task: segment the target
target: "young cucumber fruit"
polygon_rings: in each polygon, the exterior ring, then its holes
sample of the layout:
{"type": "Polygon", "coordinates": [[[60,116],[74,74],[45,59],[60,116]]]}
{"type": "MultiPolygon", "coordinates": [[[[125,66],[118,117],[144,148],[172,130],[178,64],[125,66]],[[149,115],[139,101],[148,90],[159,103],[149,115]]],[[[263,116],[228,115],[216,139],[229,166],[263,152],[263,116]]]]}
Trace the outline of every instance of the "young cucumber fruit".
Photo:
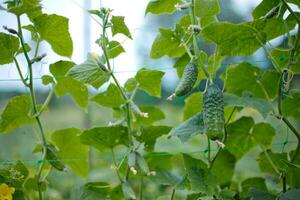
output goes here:
{"type": "Polygon", "coordinates": [[[168,97],[168,100],[172,100],[175,96],[183,96],[189,93],[193,88],[197,80],[198,74],[198,70],[197,66],[193,63],[191,63],[185,67],[182,77],[179,83],[176,88],[175,93],[168,97]]]}
{"type": "Polygon", "coordinates": [[[218,140],[218,141],[222,140],[224,133],[224,106],[223,93],[219,87],[215,84],[214,83],[209,85],[203,97],[203,119],[205,131],[209,139],[214,140],[218,140]]]}

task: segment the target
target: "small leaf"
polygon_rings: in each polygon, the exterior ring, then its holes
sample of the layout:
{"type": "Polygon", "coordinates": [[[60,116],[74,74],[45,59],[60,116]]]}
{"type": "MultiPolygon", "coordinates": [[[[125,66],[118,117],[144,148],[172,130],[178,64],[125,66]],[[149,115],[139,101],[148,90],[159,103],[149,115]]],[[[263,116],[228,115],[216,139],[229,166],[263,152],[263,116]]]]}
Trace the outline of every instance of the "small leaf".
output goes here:
{"type": "Polygon", "coordinates": [[[69,31],[68,32],[69,21],[67,18],[54,14],[49,15],[45,14],[43,14],[33,19],[34,23],[34,24],[42,39],[46,40],[51,46],[54,51],[58,54],[62,56],[71,57],[73,50],[73,44],[69,31]]]}
{"type": "Polygon", "coordinates": [[[185,121],[176,127],[171,130],[170,135],[175,136],[177,136],[182,142],[186,142],[187,141],[194,136],[198,134],[204,134],[204,130],[203,117],[203,116],[201,112],[196,114],[196,115],[185,121]]]}
{"type": "Polygon", "coordinates": [[[76,65],[74,62],[67,61],[61,60],[59,61],[54,63],[49,66],[50,71],[53,76],[58,80],[61,78],[63,78],[72,67],[76,65]]]}
{"type": "Polygon", "coordinates": [[[183,111],[184,115],[183,119],[186,120],[190,118],[199,112],[201,112],[202,108],[202,93],[198,92],[192,94],[187,98],[185,100],[185,104],[184,109],[183,111]]]}
{"type": "Polygon", "coordinates": [[[171,14],[175,12],[176,10],[175,5],[181,2],[180,0],[153,0],[149,2],[146,9],[145,14],[150,13],[158,15],[159,14],[171,14]]]}
{"type": "Polygon", "coordinates": [[[7,133],[16,129],[24,125],[29,124],[33,121],[30,115],[32,109],[31,106],[31,101],[29,96],[17,96],[10,99],[3,112],[1,115],[0,124],[0,134],[7,133]]]}
{"type": "Polygon", "coordinates": [[[131,39],[132,39],[132,37],[129,30],[124,21],[124,17],[122,16],[113,16],[111,20],[112,26],[112,34],[113,36],[119,33],[120,33],[126,36],[131,39]]]}
{"type": "Polygon", "coordinates": [[[152,151],[154,147],[157,138],[158,138],[163,135],[168,134],[171,129],[171,127],[167,126],[150,126],[146,127],[141,127],[141,135],[136,137],[136,139],[140,142],[145,143],[145,150],[150,151],[152,151]]]}
{"type": "Polygon", "coordinates": [[[159,121],[163,119],[165,119],[165,114],[159,108],[152,106],[140,106],[140,108],[141,112],[149,114],[148,115],[148,117],[144,117],[139,115],[136,115],[137,123],[141,125],[152,125],[154,122],[159,121]]]}
{"type": "Polygon", "coordinates": [[[43,75],[42,78],[42,83],[45,85],[51,84],[55,83],[53,77],[48,75],[43,75]]]}
{"type": "Polygon", "coordinates": [[[25,165],[20,161],[18,161],[14,164],[9,164],[1,166],[0,171],[0,176],[4,177],[5,181],[5,182],[9,183],[10,186],[17,188],[22,188],[23,185],[29,174],[29,172],[25,165]]]}
{"type": "Polygon", "coordinates": [[[210,195],[214,194],[215,191],[217,186],[217,182],[216,177],[213,176],[211,172],[203,161],[193,158],[186,154],[183,154],[184,163],[186,171],[188,175],[188,178],[191,184],[191,187],[192,191],[197,192],[201,192],[205,194],[210,195]]]}
{"type": "MultiPolygon", "coordinates": [[[[102,182],[89,182],[80,187],[80,192],[79,190],[78,194],[74,195],[74,198],[70,198],[72,199],[77,200],[84,200],[103,199],[107,199],[108,195],[109,197],[110,184],[102,182]]],[[[73,197],[73,195],[71,196],[73,197]]]]}
{"type": "Polygon", "coordinates": [[[282,109],[283,115],[289,117],[293,117],[295,119],[300,120],[300,92],[298,89],[297,91],[286,97],[282,103],[282,109]]]}
{"type": "Polygon", "coordinates": [[[104,71],[98,64],[96,59],[93,58],[91,54],[89,54],[87,60],[81,64],[77,65],[73,67],[68,71],[67,75],[75,79],[84,83],[89,84],[96,88],[97,89],[109,80],[110,76],[108,72],[104,71]]]}
{"type": "Polygon", "coordinates": [[[129,78],[125,83],[124,88],[128,91],[130,92],[135,91],[133,90],[137,87],[138,83],[135,78],[129,78]]]}
{"type": "Polygon", "coordinates": [[[0,58],[0,64],[7,64],[13,62],[14,56],[14,54],[18,51],[19,47],[19,42],[18,38],[9,34],[1,33],[0,34],[0,47],[1,51],[0,58]]]}
{"type": "Polygon", "coordinates": [[[139,87],[145,91],[150,95],[152,96],[159,97],[161,96],[161,80],[165,73],[157,70],[153,70],[142,68],[137,73],[135,77],[140,86],[139,87]]]}
{"type": "Polygon", "coordinates": [[[115,108],[120,107],[123,103],[124,105],[125,101],[118,88],[115,84],[111,83],[108,88],[107,91],[100,93],[91,98],[91,101],[93,101],[100,105],[107,107],[115,108]]]}
{"type": "Polygon", "coordinates": [[[108,45],[108,57],[111,59],[116,57],[122,53],[126,51],[125,50],[119,42],[115,41],[110,41],[108,45]]]}
{"type": "Polygon", "coordinates": [[[120,126],[116,127],[98,127],[86,130],[80,136],[80,142],[86,145],[90,145],[93,146],[99,150],[102,151],[106,149],[109,149],[121,144],[127,145],[128,143],[128,136],[127,127],[120,126]]]}
{"type": "Polygon", "coordinates": [[[59,149],[59,156],[64,160],[66,165],[70,167],[73,171],[83,177],[86,177],[88,173],[89,169],[87,159],[88,161],[88,147],[80,143],[79,134],[81,133],[80,129],[72,128],[67,128],[69,129],[64,129],[56,131],[52,134],[51,138],[54,143],[59,149]]]}

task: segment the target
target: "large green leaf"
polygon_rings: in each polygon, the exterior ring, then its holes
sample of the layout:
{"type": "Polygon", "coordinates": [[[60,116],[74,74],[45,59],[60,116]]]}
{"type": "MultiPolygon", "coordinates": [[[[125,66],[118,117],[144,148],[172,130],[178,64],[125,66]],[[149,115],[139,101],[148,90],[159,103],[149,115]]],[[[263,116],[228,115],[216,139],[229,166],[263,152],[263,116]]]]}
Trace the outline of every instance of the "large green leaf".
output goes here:
{"type": "Polygon", "coordinates": [[[298,200],[300,196],[300,189],[292,189],[288,191],[280,196],[279,200],[298,200]]]}
{"type": "Polygon", "coordinates": [[[34,12],[39,11],[41,10],[41,6],[40,4],[41,0],[21,0],[23,1],[19,1],[19,3],[15,3],[15,2],[8,1],[7,6],[8,4],[8,11],[17,15],[21,15],[25,13],[30,13],[34,12]]]}
{"type": "Polygon", "coordinates": [[[163,119],[165,119],[165,114],[159,108],[152,106],[140,106],[140,110],[144,113],[148,113],[148,117],[145,117],[138,115],[135,116],[137,120],[137,123],[141,125],[152,125],[154,122],[159,121],[163,119]]]}
{"type": "Polygon", "coordinates": [[[175,12],[176,11],[175,6],[177,4],[181,2],[180,0],[153,0],[148,3],[145,13],[159,14],[171,14],[175,12]]]}
{"type": "MultiPolygon", "coordinates": [[[[273,65],[277,65],[282,69],[284,69],[287,65],[289,61],[290,55],[290,54],[292,50],[291,48],[287,49],[280,48],[276,48],[272,50],[271,54],[273,58],[271,61],[273,62],[273,65]]],[[[298,74],[300,74],[300,59],[296,59],[295,62],[291,62],[290,65],[290,69],[293,73],[298,74]]]]}
{"type": "Polygon", "coordinates": [[[128,143],[128,134],[127,127],[119,126],[115,127],[98,127],[86,130],[80,136],[80,142],[84,144],[93,146],[99,150],[102,151],[108,148],[112,148],[118,145],[122,144],[127,145],[128,143]]]}
{"type": "Polygon", "coordinates": [[[219,53],[223,56],[233,56],[242,55],[246,56],[251,55],[257,50],[261,47],[261,43],[257,39],[258,36],[263,44],[267,43],[266,42],[279,36],[283,34],[288,30],[293,29],[295,25],[295,21],[288,20],[286,25],[284,20],[278,18],[274,18],[269,20],[264,20],[262,19],[251,22],[246,22],[239,24],[234,24],[226,22],[213,23],[203,29],[201,33],[204,38],[208,41],[212,41],[218,45],[219,53]]]}
{"type": "Polygon", "coordinates": [[[254,97],[261,98],[275,98],[277,94],[279,81],[279,76],[276,72],[270,71],[266,71],[261,74],[261,72],[259,68],[248,63],[242,63],[238,65],[230,68],[229,68],[227,72],[226,87],[227,92],[237,94],[235,95],[241,96],[245,93],[250,92],[254,97]]]}
{"type": "Polygon", "coordinates": [[[76,65],[74,62],[67,61],[61,60],[59,61],[58,61],[52,64],[50,64],[49,69],[52,75],[58,80],[61,78],[63,78],[72,67],[76,65]]]}
{"type": "Polygon", "coordinates": [[[158,138],[163,135],[168,134],[171,129],[171,127],[167,126],[149,126],[145,127],[141,127],[140,132],[141,130],[141,135],[136,137],[136,139],[140,142],[145,143],[145,149],[148,151],[152,151],[154,147],[157,138],[158,138]]]}
{"type": "Polygon", "coordinates": [[[202,93],[198,92],[192,94],[187,98],[185,100],[185,104],[183,112],[183,119],[186,120],[190,118],[199,112],[201,112],[202,108],[202,93]]]}
{"type": "Polygon", "coordinates": [[[273,136],[275,135],[275,131],[273,127],[269,124],[265,123],[254,124],[254,122],[252,118],[248,117],[243,117],[238,120],[228,125],[227,129],[228,137],[228,141],[225,146],[227,146],[229,151],[238,159],[240,158],[251,149],[255,146],[259,144],[263,145],[267,147],[271,144],[273,136]]]}
{"type": "Polygon", "coordinates": [[[55,86],[55,92],[58,97],[63,96],[69,93],[73,96],[72,97],[77,105],[82,108],[86,108],[88,104],[88,90],[86,86],[81,82],[74,79],[70,77],[62,77],[64,78],[60,78],[58,82],[55,86]]]}
{"type": "Polygon", "coordinates": [[[0,47],[1,51],[0,58],[0,64],[7,64],[13,62],[14,54],[18,51],[19,47],[19,41],[17,37],[7,34],[1,32],[0,35],[0,47]]]}
{"type": "Polygon", "coordinates": [[[272,110],[272,105],[266,100],[256,98],[247,96],[241,97],[237,96],[233,94],[228,93],[224,93],[224,102],[226,106],[232,106],[245,107],[249,107],[255,109],[256,109],[265,119],[272,110]]]}
{"type": "Polygon", "coordinates": [[[284,101],[282,103],[282,111],[284,115],[284,116],[291,117],[296,118],[294,119],[300,120],[300,92],[298,89],[297,91],[286,97],[284,101]]]}
{"type": "Polygon", "coordinates": [[[72,194],[72,200],[88,200],[103,199],[107,199],[109,195],[111,185],[107,183],[101,182],[89,182],[80,187],[79,191],[76,192],[72,194]]]}
{"type": "Polygon", "coordinates": [[[175,136],[177,136],[182,142],[186,142],[187,141],[192,137],[198,134],[204,134],[204,130],[203,117],[202,112],[198,113],[194,116],[180,124],[176,127],[171,130],[170,135],[175,136]]]}
{"type": "Polygon", "coordinates": [[[3,112],[1,115],[0,124],[0,134],[6,133],[14,130],[24,125],[28,124],[32,122],[32,119],[30,115],[32,110],[31,105],[31,101],[29,96],[17,96],[10,99],[3,112]]]}
{"type": "Polygon", "coordinates": [[[122,16],[113,16],[111,20],[112,26],[112,28],[111,26],[113,36],[119,33],[120,33],[126,36],[131,39],[132,39],[132,37],[129,30],[124,21],[124,17],[122,16]]]}
{"type": "Polygon", "coordinates": [[[161,96],[161,80],[165,73],[157,70],[154,70],[142,68],[137,73],[135,77],[139,84],[139,88],[143,89],[145,91],[150,95],[152,96],[159,97],[161,96]]]}
{"type": "Polygon", "coordinates": [[[277,177],[278,174],[275,171],[270,165],[268,158],[269,157],[277,168],[278,170],[283,171],[287,171],[288,169],[288,167],[284,160],[287,160],[287,153],[274,153],[270,150],[267,150],[266,153],[262,152],[259,156],[257,160],[260,168],[262,172],[264,172],[268,173],[277,177]],[[265,155],[267,154],[268,156],[265,155]]]}
{"type": "MultiPolygon", "coordinates": [[[[289,165],[289,172],[287,176],[287,183],[291,186],[289,187],[296,188],[300,188],[300,156],[297,156],[293,164],[292,165],[289,161],[287,164],[289,165]]],[[[290,154],[291,158],[295,152],[296,151],[291,151],[290,154]]]]}
{"type": "Polygon", "coordinates": [[[73,43],[70,34],[68,30],[68,19],[62,16],[61,16],[54,14],[49,15],[45,14],[43,14],[33,19],[34,23],[34,24],[42,39],[46,40],[51,46],[54,51],[55,52],[60,55],[63,56],[71,57],[73,50],[73,43]]]}
{"type": "Polygon", "coordinates": [[[0,177],[2,177],[4,178],[4,182],[9,183],[10,186],[16,188],[22,188],[23,185],[29,174],[29,172],[25,165],[20,161],[16,161],[16,163],[11,163],[3,165],[1,165],[0,170],[0,177]]]}
{"type": "Polygon", "coordinates": [[[265,16],[269,11],[280,3],[280,0],[264,0],[253,10],[252,15],[254,18],[255,19],[259,19],[261,17],[265,16]]]}
{"type": "Polygon", "coordinates": [[[150,57],[154,59],[156,59],[160,58],[165,55],[166,55],[172,58],[180,57],[184,55],[185,54],[185,50],[184,46],[181,45],[181,41],[177,38],[178,37],[173,35],[175,34],[171,29],[161,28],[160,27],[159,32],[160,32],[155,39],[152,45],[151,50],[150,57]]]}
{"type": "Polygon", "coordinates": [[[250,190],[249,194],[249,198],[255,200],[275,200],[276,198],[277,197],[264,191],[259,190],[255,189],[251,189],[253,190],[250,190]]]}
{"type": "Polygon", "coordinates": [[[191,184],[191,190],[197,192],[201,192],[208,195],[212,195],[215,191],[217,186],[217,179],[216,179],[203,161],[193,158],[186,154],[183,154],[184,163],[186,171],[188,175],[188,178],[191,184]]]}
{"type": "Polygon", "coordinates": [[[100,68],[96,60],[89,53],[87,60],[85,61],[81,64],[75,66],[68,71],[67,75],[75,79],[84,83],[89,84],[96,88],[98,88],[108,81],[110,77],[109,73],[100,68]]]}
{"type": "Polygon", "coordinates": [[[217,178],[219,184],[221,185],[228,184],[230,185],[234,172],[235,167],[236,159],[229,151],[225,149],[220,151],[217,158],[214,163],[212,168],[212,172],[217,178]]]}
{"type": "Polygon", "coordinates": [[[253,189],[259,189],[261,191],[267,191],[266,182],[265,184],[265,179],[261,177],[253,177],[245,180],[241,183],[241,187],[242,191],[241,194],[243,197],[247,197],[249,192],[253,189]]]}
{"type": "Polygon", "coordinates": [[[89,169],[88,162],[88,147],[80,143],[79,135],[81,132],[81,130],[76,128],[67,128],[69,129],[64,129],[56,131],[52,134],[51,138],[54,143],[59,149],[59,157],[63,159],[65,164],[69,166],[73,171],[83,177],[87,177],[89,169]]]}
{"type": "Polygon", "coordinates": [[[218,0],[195,0],[194,7],[194,12],[195,16],[199,17],[200,18],[217,15],[220,11],[220,6],[218,0]]]}
{"type": "Polygon", "coordinates": [[[107,91],[100,93],[91,98],[91,101],[93,101],[100,105],[107,107],[115,108],[120,107],[123,103],[124,105],[125,101],[118,88],[115,84],[111,83],[108,88],[107,91]]]}

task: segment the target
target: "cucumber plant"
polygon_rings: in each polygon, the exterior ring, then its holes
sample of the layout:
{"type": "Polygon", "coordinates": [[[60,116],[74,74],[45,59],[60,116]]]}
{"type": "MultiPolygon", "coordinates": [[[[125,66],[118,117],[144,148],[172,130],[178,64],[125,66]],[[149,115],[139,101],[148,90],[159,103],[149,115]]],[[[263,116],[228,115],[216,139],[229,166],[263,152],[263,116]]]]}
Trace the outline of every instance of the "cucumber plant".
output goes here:
{"type": "Polygon", "coordinates": [[[118,81],[112,60],[125,51],[121,42],[117,41],[115,35],[120,34],[130,39],[134,39],[122,16],[116,16],[111,9],[102,7],[98,9],[88,11],[98,23],[99,37],[95,42],[100,48],[99,52],[89,53],[85,61],[79,64],[71,61],[73,44],[68,28],[68,18],[54,14],[46,14],[42,8],[40,0],[9,0],[1,4],[0,11],[14,15],[18,26],[13,28],[3,23],[3,30],[0,34],[0,65],[14,64],[10,67],[15,67],[22,83],[28,89],[25,94],[11,98],[2,111],[0,123],[0,134],[7,134],[26,125],[38,126],[39,140],[32,151],[40,156],[34,168],[21,161],[0,165],[0,199],[48,199],[55,198],[50,195],[54,188],[51,183],[52,171],[56,171],[63,180],[65,173],[73,173],[83,178],[79,189],[75,185],[60,199],[141,199],[161,199],[244,200],[248,199],[297,200],[300,195],[300,161],[299,102],[300,94],[296,76],[300,73],[299,62],[300,18],[294,7],[300,7],[298,0],[262,0],[253,11],[251,21],[236,24],[218,19],[221,8],[218,0],[158,0],[149,2],[146,9],[146,15],[178,14],[183,15],[174,28],[161,28],[151,47],[150,58],[155,59],[167,56],[177,61],[173,64],[181,78],[173,96],[186,96],[183,122],[174,127],[158,123],[166,117],[158,107],[141,105],[135,100],[140,90],[153,97],[161,98],[161,82],[164,72],[143,67],[123,85],[118,81]],[[95,127],[82,129],[76,125],[57,130],[49,135],[40,116],[46,111],[52,114],[48,106],[53,96],[61,97],[70,94],[76,106],[86,111],[91,103],[111,109],[113,120],[107,124],[99,124],[95,127]],[[48,57],[40,48],[43,42],[48,42],[53,52],[68,59],[55,62],[49,65],[49,74],[42,76],[42,83],[51,88],[44,102],[36,98],[34,66],[48,57]],[[196,156],[182,149],[172,152],[157,151],[156,146],[161,145],[157,138],[177,138],[188,146],[194,145],[198,137],[207,138],[207,142],[196,143],[199,150],[205,148],[203,156],[196,156]],[[264,69],[246,59],[236,64],[223,64],[236,56],[250,57],[261,47],[271,60],[269,68],[264,69]],[[281,36],[288,41],[288,45],[277,47],[268,44],[272,40],[281,36]],[[283,130],[288,130],[290,140],[282,142],[282,149],[274,148],[274,144],[287,133],[283,130]],[[215,47],[215,51],[208,56],[201,46],[205,42],[215,47]],[[91,153],[91,147],[101,159],[98,166],[91,166],[92,161],[97,159],[91,153]],[[25,41],[23,31],[28,31],[31,35],[31,41],[25,41]],[[253,172],[248,166],[248,162],[257,166],[258,173],[253,172]],[[114,178],[105,177],[107,171],[114,171],[114,178]],[[25,63],[27,74],[23,72],[21,66],[25,63]],[[285,148],[291,140],[295,145],[285,148]],[[110,161],[103,160],[105,155],[109,155],[110,161]],[[240,169],[242,164],[243,172],[250,173],[244,176],[240,169]],[[25,26],[24,22],[26,17],[30,20],[25,26]],[[256,156],[249,158],[249,151],[256,156]],[[24,63],[18,61],[22,58],[26,58],[24,63]],[[205,90],[198,89],[205,84],[205,90]],[[245,156],[248,160],[242,160],[245,156]]]}

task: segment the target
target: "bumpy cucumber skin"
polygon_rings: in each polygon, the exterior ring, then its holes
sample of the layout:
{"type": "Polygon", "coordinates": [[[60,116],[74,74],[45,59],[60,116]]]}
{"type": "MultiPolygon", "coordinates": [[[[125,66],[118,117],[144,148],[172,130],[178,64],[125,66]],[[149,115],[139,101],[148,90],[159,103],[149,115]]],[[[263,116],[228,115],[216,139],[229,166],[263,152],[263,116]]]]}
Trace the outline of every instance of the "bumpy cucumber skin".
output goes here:
{"type": "Polygon", "coordinates": [[[203,97],[203,118],[205,131],[208,137],[212,140],[221,140],[224,134],[224,126],[225,122],[224,117],[224,104],[223,93],[220,89],[216,84],[213,84],[209,85],[203,97]]]}
{"type": "Polygon", "coordinates": [[[182,77],[175,91],[175,95],[178,96],[183,96],[189,93],[193,88],[193,87],[197,80],[198,74],[198,70],[197,66],[193,63],[190,63],[184,70],[182,77]]]}

